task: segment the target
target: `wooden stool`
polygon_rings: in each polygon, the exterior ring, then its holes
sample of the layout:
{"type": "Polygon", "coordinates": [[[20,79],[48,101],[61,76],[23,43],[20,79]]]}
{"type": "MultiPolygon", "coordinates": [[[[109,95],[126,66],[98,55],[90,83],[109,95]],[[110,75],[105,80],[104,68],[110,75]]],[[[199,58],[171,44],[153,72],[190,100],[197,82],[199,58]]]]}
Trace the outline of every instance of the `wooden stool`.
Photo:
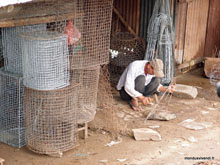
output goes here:
{"type": "Polygon", "coordinates": [[[3,165],[3,163],[5,160],[1,158],[0,159],[0,165],[3,165]]]}
{"type": "Polygon", "coordinates": [[[84,123],[81,127],[81,125],[78,125],[78,133],[80,131],[84,131],[84,139],[87,139],[88,137],[88,123],[84,123]]]}

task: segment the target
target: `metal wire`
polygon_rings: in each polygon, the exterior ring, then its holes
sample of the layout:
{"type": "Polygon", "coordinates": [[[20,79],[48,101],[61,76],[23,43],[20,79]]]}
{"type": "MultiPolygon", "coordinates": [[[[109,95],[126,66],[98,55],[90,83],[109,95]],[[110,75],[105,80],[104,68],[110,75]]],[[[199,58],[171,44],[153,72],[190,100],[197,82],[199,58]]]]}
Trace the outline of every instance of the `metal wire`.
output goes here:
{"type": "Polygon", "coordinates": [[[110,70],[110,79],[112,86],[116,86],[121,75],[126,67],[132,62],[136,60],[143,60],[144,56],[144,43],[142,39],[127,32],[118,32],[111,40],[110,59],[109,72],[110,70]]]}
{"type": "Polygon", "coordinates": [[[22,52],[21,39],[19,38],[19,34],[23,32],[32,32],[42,30],[46,30],[46,24],[40,24],[36,25],[20,26],[12,27],[2,28],[2,50],[5,64],[5,68],[6,70],[11,72],[14,73],[22,74],[22,52]]]}
{"type": "Polygon", "coordinates": [[[27,87],[38,90],[53,90],[65,87],[69,85],[69,70],[68,72],[69,64],[69,60],[67,44],[67,36],[63,34],[57,32],[41,31],[36,32],[34,33],[30,32],[21,34],[22,42],[22,55],[23,67],[24,85],[27,87]]]}
{"type": "Polygon", "coordinates": [[[165,76],[162,80],[162,84],[167,85],[165,84],[170,84],[173,78],[174,72],[174,68],[173,45],[173,40],[174,36],[173,32],[172,19],[170,15],[170,4],[169,0],[156,0],[152,16],[148,27],[147,46],[147,47],[144,60],[145,59],[150,61],[154,58],[159,58],[163,61],[164,65],[164,70],[165,76]]]}
{"type": "Polygon", "coordinates": [[[93,120],[95,116],[96,112],[97,102],[98,82],[99,80],[100,66],[96,66],[98,67],[94,67],[85,69],[76,69],[71,71],[71,84],[74,83],[80,83],[80,87],[78,89],[78,106],[77,119],[77,123],[80,124],[87,123],[93,120]]]}
{"type": "Polygon", "coordinates": [[[59,154],[75,147],[77,142],[78,135],[77,134],[77,129],[76,116],[77,108],[78,90],[79,86],[75,84],[72,84],[69,86],[61,89],[48,91],[41,91],[35,90],[25,87],[25,93],[24,101],[25,109],[26,135],[27,147],[33,151],[42,154],[59,154]]]}
{"type": "Polygon", "coordinates": [[[24,88],[21,75],[10,73],[2,68],[0,70],[0,124],[0,141],[14,147],[20,148],[24,146],[25,144],[25,134],[24,119],[23,102],[24,88]]]}

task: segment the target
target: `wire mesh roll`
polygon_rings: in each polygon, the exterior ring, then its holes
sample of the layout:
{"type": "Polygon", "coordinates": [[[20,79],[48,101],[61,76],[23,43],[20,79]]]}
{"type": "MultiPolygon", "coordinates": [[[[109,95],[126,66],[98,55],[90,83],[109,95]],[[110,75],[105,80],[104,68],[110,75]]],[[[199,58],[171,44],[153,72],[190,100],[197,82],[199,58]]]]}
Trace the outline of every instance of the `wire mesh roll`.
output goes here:
{"type": "Polygon", "coordinates": [[[44,154],[60,154],[65,151],[69,150],[75,147],[77,142],[77,128],[76,117],[78,93],[77,93],[79,86],[73,84],[69,86],[61,89],[50,91],[41,91],[35,90],[25,87],[25,95],[24,99],[25,111],[26,135],[27,147],[31,150],[37,153],[44,154]]]}
{"type": "Polygon", "coordinates": [[[94,119],[96,113],[97,99],[98,85],[100,69],[100,66],[95,66],[97,67],[93,67],[85,69],[79,69],[71,70],[71,83],[80,83],[79,91],[78,96],[78,103],[77,122],[79,124],[88,123],[94,119]]]}
{"type": "Polygon", "coordinates": [[[25,144],[25,136],[24,119],[23,100],[24,88],[21,75],[12,73],[10,73],[2,68],[0,70],[0,141],[11,146],[19,148],[23,147],[25,144]]]}
{"type": "Polygon", "coordinates": [[[118,33],[112,38],[111,43],[111,50],[110,63],[113,65],[122,67],[126,67],[132,62],[136,60],[143,60],[144,56],[144,41],[141,39],[129,33],[125,32],[121,32],[119,33],[118,33]]]}
{"type": "Polygon", "coordinates": [[[39,24],[37,25],[19,26],[14,27],[2,28],[2,48],[5,65],[5,69],[10,72],[15,73],[21,74],[22,72],[22,56],[21,43],[21,39],[19,38],[19,34],[25,32],[30,32],[42,30],[46,30],[46,24],[39,24]]]}
{"type": "Polygon", "coordinates": [[[65,87],[69,85],[69,70],[68,72],[69,64],[68,50],[67,41],[67,35],[56,32],[48,31],[40,31],[33,33],[24,33],[21,35],[22,41],[22,59],[23,67],[24,85],[27,87],[38,90],[53,90],[65,87]]]}

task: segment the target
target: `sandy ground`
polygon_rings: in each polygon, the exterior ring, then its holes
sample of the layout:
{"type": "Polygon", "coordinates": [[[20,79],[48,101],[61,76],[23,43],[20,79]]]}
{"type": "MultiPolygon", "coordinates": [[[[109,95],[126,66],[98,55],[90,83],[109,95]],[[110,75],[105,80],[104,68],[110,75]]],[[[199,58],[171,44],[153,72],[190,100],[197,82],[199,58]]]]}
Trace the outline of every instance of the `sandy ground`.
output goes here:
{"type": "MultiPolygon", "coordinates": [[[[194,86],[198,88],[199,94],[196,99],[183,99],[172,97],[171,101],[167,107],[163,106],[158,107],[169,111],[176,114],[177,118],[169,121],[164,121],[148,120],[144,123],[146,114],[153,106],[144,106],[145,112],[133,112],[125,102],[121,101],[117,93],[114,93],[115,104],[119,108],[115,111],[119,121],[118,128],[121,134],[117,144],[110,146],[105,146],[113,140],[107,131],[103,130],[97,130],[95,131],[89,130],[89,137],[86,141],[80,138],[78,147],[67,152],[65,152],[62,158],[48,157],[50,156],[36,154],[30,151],[25,147],[20,149],[16,149],[0,142],[0,158],[5,159],[4,165],[74,165],[94,165],[98,164],[113,165],[163,165],[189,165],[197,163],[201,161],[206,161],[210,160],[209,164],[220,164],[220,136],[220,102],[216,95],[215,87],[211,86],[208,79],[203,77],[201,70],[195,70],[194,72],[178,76],[177,79],[177,83],[185,84],[194,86]],[[135,141],[132,132],[132,128],[145,128],[156,125],[161,127],[153,129],[159,132],[162,138],[162,141],[135,141]],[[178,124],[187,119],[194,119],[198,122],[208,123],[210,127],[200,130],[190,130],[178,124]],[[191,136],[195,139],[195,141],[189,140],[191,136]],[[193,158],[198,158],[198,160],[193,160],[193,158]]],[[[102,112],[98,112],[95,120],[101,123],[103,118],[102,112]]],[[[166,105],[167,101],[165,99],[163,104],[166,105]]]]}

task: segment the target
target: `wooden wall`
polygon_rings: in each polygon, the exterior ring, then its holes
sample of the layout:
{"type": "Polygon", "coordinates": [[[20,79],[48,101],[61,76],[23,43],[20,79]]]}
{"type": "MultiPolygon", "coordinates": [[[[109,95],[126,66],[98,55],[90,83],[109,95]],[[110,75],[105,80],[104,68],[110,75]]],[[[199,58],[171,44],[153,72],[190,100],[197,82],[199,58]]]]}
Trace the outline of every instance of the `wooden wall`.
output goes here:
{"type": "Polygon", "coordinates": [[[176,34],[175,53],[175,57],[177,57],[178,64],[179,63],[183,63],[188,62],[194,59],[201,58],[204,56],[204,52],[206,36],[207,24],[209,8],[209,0],[194,0],[188,1],[184,0],[180,2],[178,13],[178,20],[176,34]],[[182,61],[180,60],[182,57],[182,61]]]}
{"type": "Polygon", "coordinates": [[[112,35],[113,35],[118,32],[121,32],[128,31],[131,33],[138,35],[139,33],[139,29],[140,11],[140,0],[114,0],[113,4],[114,8],[113,9],[112,28],[112,35]]]}
{"type": "Polygon", "coordinates": [[[208,19],[207,33],[205,47],[205,52],[204,56],[209,57],[214,56],[219,53],[220,47],[220,0],[210,0],[209,16],[208,19]]]}

